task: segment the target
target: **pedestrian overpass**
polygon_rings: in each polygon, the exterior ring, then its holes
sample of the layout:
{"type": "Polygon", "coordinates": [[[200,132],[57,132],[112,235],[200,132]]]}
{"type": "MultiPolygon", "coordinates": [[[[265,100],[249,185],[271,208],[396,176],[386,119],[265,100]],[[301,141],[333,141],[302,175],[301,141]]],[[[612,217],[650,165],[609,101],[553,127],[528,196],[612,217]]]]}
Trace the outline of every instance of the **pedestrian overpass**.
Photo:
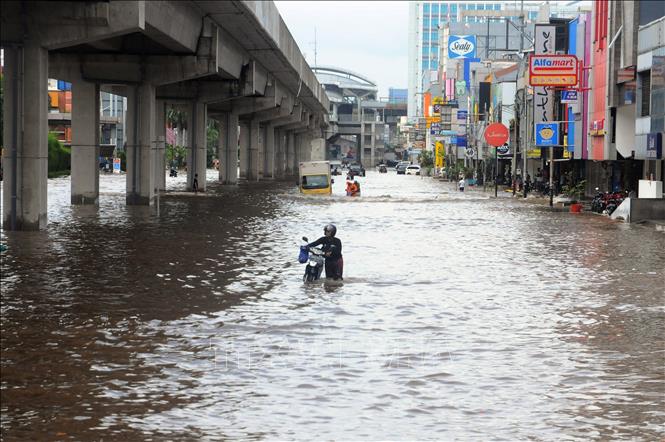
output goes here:
{"type": "MultiPolygon", "coordinates": [[[[206,160],[206,121],[209,117],[220,122],[218,156],[221,161],[219,180],[223,183],[281,179],[296,173],[298,161],[311,159],[312,146],[322,143],[328,120],[328,99],[272,1],[103,1],[4,1],[0,25],[1,44],[4,51],[4,152],[3,227],[14,230],[43,230],[47,223],[47,166],[48,158],[47,79],[56,78],[72,83],[71,204],[99,204],[99,90],[127,97],[127,167],[126,204],[150,205],[165,186],[165,108],[178,106],[188,112],[187,165],[188,187],[196,174],[205,178],[206,160]]],[[[205,191],[205,180],[199,181],[199,188],[205,191]]]]}

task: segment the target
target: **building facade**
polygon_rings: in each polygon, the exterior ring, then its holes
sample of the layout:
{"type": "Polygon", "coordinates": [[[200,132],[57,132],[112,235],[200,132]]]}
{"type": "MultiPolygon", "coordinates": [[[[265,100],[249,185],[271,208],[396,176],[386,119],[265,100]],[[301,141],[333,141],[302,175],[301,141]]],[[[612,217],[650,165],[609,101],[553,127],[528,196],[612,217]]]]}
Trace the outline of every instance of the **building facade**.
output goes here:
{"type": "Polygon", "coordinates": [[[427,88],[427,83],[431,81],[440,64],[441,30],[446,26],[458,28],[462,35],[477,34],[479,49],[481,45],[491,48],[497,48],[505,46],[501,38],[506,34],[505,30],[499,31],[492,29],[486,30],[488,21],[492,23],[498,18],[508,18],[516,24],[524,17],[524,24],[531,24],[553,17],[571,17],[578,11],[581,4],[590,4],[591,2],[581,2],[551,3],[538,1],[508,2],[485,1],[477,2],[443,1],[413,2],[409,4],[408,42],[409,46],[408,63],[408,115],[411,120],[423,115],[422,95],[427,88]],[[482,27],[474,26],[482,23],[486,25],[482,27]],[[486,37],[484,42],[482,36],[486,37]]]}

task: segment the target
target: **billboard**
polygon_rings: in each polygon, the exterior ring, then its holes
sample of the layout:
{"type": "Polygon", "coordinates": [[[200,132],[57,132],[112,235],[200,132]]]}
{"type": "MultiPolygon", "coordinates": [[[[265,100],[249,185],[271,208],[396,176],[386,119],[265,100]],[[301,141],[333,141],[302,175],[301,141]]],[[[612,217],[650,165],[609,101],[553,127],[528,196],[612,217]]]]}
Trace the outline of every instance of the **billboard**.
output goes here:
{"type": "Polygon", "coordinates": [[[529,57],[529,81],[532,86],[573,86],[577,85],[578,79],[578,68],[577,57],[574,55],[536,54],[529,57]]]}
{"type": "Polygon", "coordinates": [[[454,59],[476,58],[476,35],[450,35],[448,42],[448,58],[454,59]]]}
{"type": "MultiPolygon", "coordinates": [[[[534,86],[534,122],[537,123],[552,121],[554,108],[554,94],[544,86],[534,86]]],[[[535,42],[534,46],[535,54],[541,55],[546,54],[554,54],[555,48],[556,27],[552,25],[543,25],[537,24],[535,27],[535,42]]]]}

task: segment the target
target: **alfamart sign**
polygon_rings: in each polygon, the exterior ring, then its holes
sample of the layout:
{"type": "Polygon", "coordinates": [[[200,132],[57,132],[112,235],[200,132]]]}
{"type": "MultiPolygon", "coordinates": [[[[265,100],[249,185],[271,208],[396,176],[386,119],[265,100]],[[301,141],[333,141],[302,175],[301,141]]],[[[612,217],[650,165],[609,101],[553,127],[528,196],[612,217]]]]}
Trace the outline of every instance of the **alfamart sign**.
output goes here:
{"type": "Polygon", "coordinates": [[[576,55],[552,55],[536,54],[530,56],[529,63],[530,85],[535,86],[575,86],[578,82],[578,61],[576,55]]]}
{"type": "Polygon", "coordinates": [[[460,36],[450,35],[448,42],[448,58],[455,59],[472,58],[476,57],[476,35],[464,35],[460,36]]]}

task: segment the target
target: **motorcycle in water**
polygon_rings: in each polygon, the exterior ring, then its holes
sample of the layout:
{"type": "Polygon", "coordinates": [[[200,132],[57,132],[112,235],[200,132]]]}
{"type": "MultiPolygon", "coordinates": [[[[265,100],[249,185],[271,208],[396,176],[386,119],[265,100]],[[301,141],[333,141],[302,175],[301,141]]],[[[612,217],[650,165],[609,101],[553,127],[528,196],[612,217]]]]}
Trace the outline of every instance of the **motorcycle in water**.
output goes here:
{"type": "MultiPolygon", "coordinates": [[[[303,282],[311,282],[319,279],[324,267],[325,259],[323,254],[324,252],[320,249],[312,247],[311,248],[306,245],[300,246],[299,263],[307,263],[303,277],[303,282]]],[[[310,241],[304,236],[302,239],[307,243],[310,241]]]]}
{"type": "Polygon", "coordinates": [[[177,168],[176,170],[173,166],[170,170],[170,175],[168,176],[173,177],[177,177],[177,168]]]}

